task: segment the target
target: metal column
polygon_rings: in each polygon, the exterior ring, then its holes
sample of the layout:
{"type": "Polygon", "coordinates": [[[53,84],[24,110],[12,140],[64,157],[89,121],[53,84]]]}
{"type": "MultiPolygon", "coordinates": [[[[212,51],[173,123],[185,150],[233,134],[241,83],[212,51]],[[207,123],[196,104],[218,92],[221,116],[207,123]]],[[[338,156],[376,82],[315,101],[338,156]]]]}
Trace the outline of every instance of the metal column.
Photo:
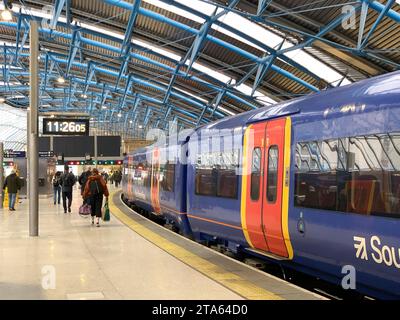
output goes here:
{"type": "Polygon", "coordinates": [[[2,189],[4,181],[4,168],[3,164],[4,152],[4,146],[3,142],[0,142],[0,181],[1,185],[0,200],[0,208],[3,208],[3,201],[4,201],[2,189]]]}
{"type": "Polygon", "coordinates": [[[50,136],[50,151],[54,151],[54,136],[50,136]]]}
{"type": "Polygon", "coordinates": [[[30,36],[30,106],[28,115],[29,119],[28,139],[29,149],[28,148],[29,177],[29,232],[30,236],[38,236],[39,232],[39,223],[38,206],[39,202],[38,189],[38,101],[38,90],[39,86],[38,79],[38,53],[39,49],[38,42],[38,22],[31,19],[30,24],[29,38],[30,36]]]}
{"type": "Polygon", "coordinates": [[[98,153],[97,136],[97,127],[96,130],[94,133],[94,148],[95,164],[95,168],[98,168],[98,153]]]}

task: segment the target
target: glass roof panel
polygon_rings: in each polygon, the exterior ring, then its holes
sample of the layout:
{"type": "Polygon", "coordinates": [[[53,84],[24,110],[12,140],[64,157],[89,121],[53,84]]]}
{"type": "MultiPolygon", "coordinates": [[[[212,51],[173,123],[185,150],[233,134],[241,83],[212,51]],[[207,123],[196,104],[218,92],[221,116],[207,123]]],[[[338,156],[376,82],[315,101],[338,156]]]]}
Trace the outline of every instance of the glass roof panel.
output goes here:
{"type": "Polygon", "coordinates": [[[0,138],[3,143],[4,141],[4,149],[12,149],[16,151],[24,151],[26,144],[26,128],[27,124],[26,111],[17,109],[9,106],[5,104],[0,103],[0,138]]]}

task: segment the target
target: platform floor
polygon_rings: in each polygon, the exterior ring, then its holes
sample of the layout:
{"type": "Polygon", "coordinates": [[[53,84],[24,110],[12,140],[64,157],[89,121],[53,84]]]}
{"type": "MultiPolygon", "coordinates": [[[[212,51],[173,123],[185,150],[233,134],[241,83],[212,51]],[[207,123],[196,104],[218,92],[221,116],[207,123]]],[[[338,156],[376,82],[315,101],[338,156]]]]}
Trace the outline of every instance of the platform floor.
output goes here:
{"type": "Polygon", "coordinates": [[[63,214],[62,205],[53,205],[52,199],[40,199],[40,236],[36,238],[29,237],[29,224],[27,199],[18,205],[15,212],[11,212],[6,209],[0,209],[0,299],[242,299],[242,297],[181,262],[133,231],[114,217],[99,228],[92,226],[89,219],[81,218],[77,213],[80,202],[78,190],[74,195],[72,214],[63,214]],[[44,289],[42,284],[51,285],[52,270],[55,270],[55,289],[44,289]]]}
{"type": "Polygon", "coordinates": [[[28,200],[23,200],[17,207],[17,211],[11,212],[7,209],[0,209],[0,299],[139,299],[160,300],[188,299],[192,300],[253,299],[279,300],[284,299],[323,299],[320,296],[297,287],[282,280],[245,265],[172,232],[146,219],[130,210],[120,199],[120,191],[111,188],[110,207],[112,215],[110,222],[102,223],[100,229],[90,224],[90,218],[80,217],[77,212],[81,201],[78,189],[74,194],[73,211],[64,215],[62,205],[54,205],[52,198],[40,199],[40,237],[29,237],[28,200]]]}
{"type": "Polygon", "coordinates": [[[116,192],[110,198],[110,207],[113,215],[126,224],[129,228],[183,263],[187,265],[246,299],[255,300],[322,300],[326,298],[304,289],[238,261],[203,245],[199,244],[165,228],[149,220],[138,214],[126,206],[121,200],[121,192],[116,192]]]}

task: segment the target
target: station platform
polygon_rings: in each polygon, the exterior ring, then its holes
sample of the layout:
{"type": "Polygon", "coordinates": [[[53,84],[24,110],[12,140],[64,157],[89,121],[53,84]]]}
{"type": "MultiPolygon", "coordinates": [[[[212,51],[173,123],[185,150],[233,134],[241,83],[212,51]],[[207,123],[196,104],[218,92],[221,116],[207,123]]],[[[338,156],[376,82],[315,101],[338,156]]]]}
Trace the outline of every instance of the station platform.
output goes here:
{"type": "Polygon", "coordinates": [[[238,262],[230,258],[178,235],[144,218],[127,208],[120,199],[120,191],[111,187],[110,206],[112,215],[110,222],[102,223],[100,228],[91,225],[90,218],[83,218],[77,214],[81,199],[78,189],[75,191],[71,214],[64,214],[62,205],[54,205],[52,198],[40,199],[39,237],[29,237],[28,201],[24,200],[16,207],[17,211],[0,210],[0,299],[118,299],[215,300],[264,299],[272,300],[291,299],[324,299],[324,298],[238,262]]]}

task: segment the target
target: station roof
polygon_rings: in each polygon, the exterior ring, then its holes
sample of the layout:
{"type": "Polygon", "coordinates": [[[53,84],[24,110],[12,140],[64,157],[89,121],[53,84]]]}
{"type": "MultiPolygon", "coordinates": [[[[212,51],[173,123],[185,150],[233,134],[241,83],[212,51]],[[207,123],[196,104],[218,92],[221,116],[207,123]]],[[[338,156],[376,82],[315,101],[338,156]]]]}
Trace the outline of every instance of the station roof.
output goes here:
{"type": "Polygon", "coordinates": [[[5,98],[7,104],[21,108],[28,107],[29,81],[29,24],[32,19],[40,21],[40,107],[42,112],[76,112],[90,114],[93,125],[104,131],[130,136],[142,136],[148,128],[167,128],[171,120],[183,128],[206,124],[223,117],[266,106],[282,101],[354,82],[362,79],[396,70],[400,64],[400,37],[400,0],[376,1],[314,0],[231,0],[227,1],[191,0],[60,0],[11,1],[6,0],[4,5],[11,6],[12,18],[0,20],[0,69],[0,96],[5,98]]]}

